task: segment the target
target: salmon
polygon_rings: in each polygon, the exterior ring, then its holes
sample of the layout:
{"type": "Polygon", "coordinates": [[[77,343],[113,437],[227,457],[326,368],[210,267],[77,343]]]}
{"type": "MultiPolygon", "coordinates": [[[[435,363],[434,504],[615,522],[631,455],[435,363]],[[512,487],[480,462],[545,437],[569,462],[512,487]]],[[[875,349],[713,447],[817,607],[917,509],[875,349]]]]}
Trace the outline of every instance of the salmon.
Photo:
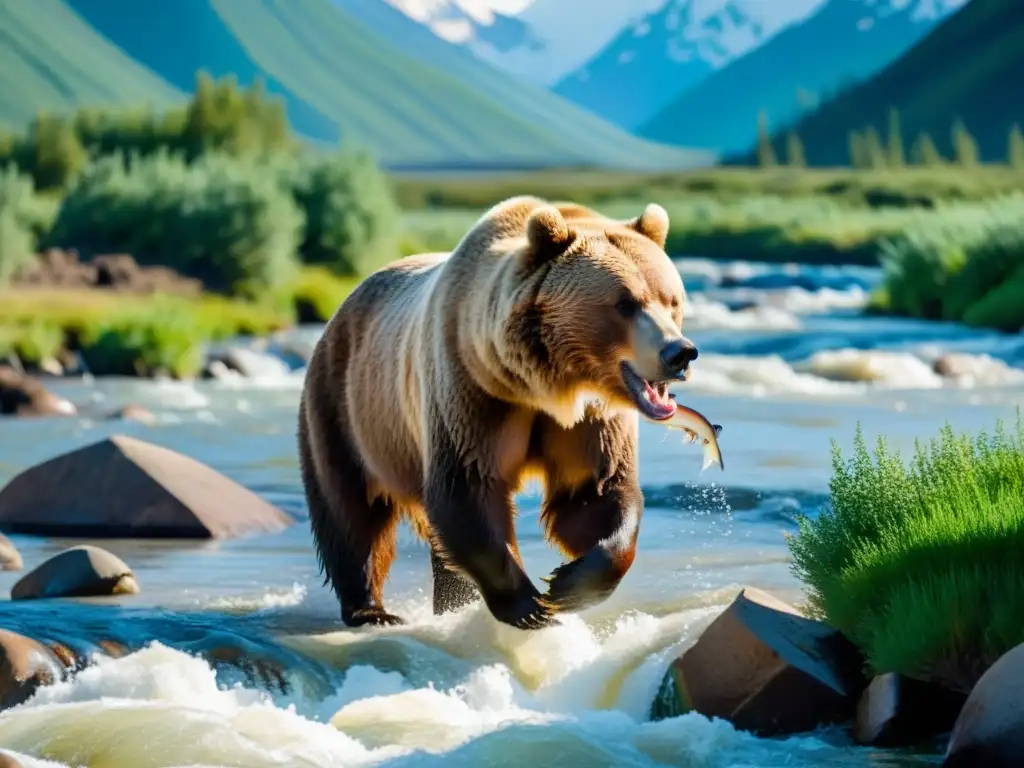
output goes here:
{"type": "Polygon", "coordinates": [[[713,464],[717,464],[724,472],[724,463],[717,439],[722,430],[722,426],[713,424],[702,414],[695,410],[679,404],[675,403],[676,409],[672,416],[664,420],[656,421],[648,419],[654,423],[685,431],[687,442],[702,441],[704,456],[701,473],[713,464]]]}

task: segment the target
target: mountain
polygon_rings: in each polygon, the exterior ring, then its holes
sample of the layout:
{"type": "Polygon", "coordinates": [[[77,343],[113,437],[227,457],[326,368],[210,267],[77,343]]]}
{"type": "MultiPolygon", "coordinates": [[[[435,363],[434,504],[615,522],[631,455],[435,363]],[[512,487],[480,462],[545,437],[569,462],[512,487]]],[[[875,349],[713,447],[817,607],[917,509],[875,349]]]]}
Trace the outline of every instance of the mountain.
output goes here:
{"type": "Polygon", "coordinates": [[[563,77],[581,66],[631,21],[656,8],[665,0],[377,0],[389,3],[410,18],[429,29],[436,35],[469,51],[475,56],[520,79],[551,87],[563,77]]]}
{"type": "Polygon", "coordinates": [[[821,4],[822,0],[775,0],[770,4],[757,0],[668,0],[657,10],[639,18],[624,29],[590,61],[558,82],[555,92],[622,126],[632,129],[649,119],[685,90],[719,68],[763,43],[784,26],[802,18],[821,4]]]}
{"type": "MultiPolygon", "coordinates": [[[[500,84],[488,91],[479,84],[485,77],[471,72],[473,64],[482,69],[487,65],[466,60],[462,70],[467,80],[409,55],[331,0],[152,0],[111,4],[108,0],[63,0],[83,21],[141,65],[182,91],[191,90],[196,70],[205,70],[216,76],[234,74],[243,86],[260,77],[266,82],[266,90],[283,98],[290,121],[299,133],[320,142],[334,143],[340,139],[369,147],[386,166],[443,168],[590,165],[639,169],[688,166],[707,162],[707,156],[640,140],[589,115],[582,118],[560,99],[544,92],[503,99],[500,84]]],[[[86,70],[91,59],[88,49],[74,56],[86,70]]],[[[38,31],[49,20],[37,19],[38,31]]],[[[1,0],[11,5],[21,0],[1,0]]]]}
{"type": "Polygon", "coordinates": [[[785,28],[765,44],[736,59],[686,91],[650,120],[638,128],[638,133],[653,140],[714,149],[723,153],[744,152],[756,138],[758,114],[763,111],[772,127],[787,124],[818,105],[829,94],[851,82],[869,77],[899,56],[965,0],[829,0],[818,11],[801,22],[785,28]]]}
{"type": "Polygon", "coordinates": [[[651,152],[650,147],[621,129],[542,87],[516,78],[479,59],[469,49],[439,37],[427,27],[383,0],[334,0],[335,4],[384,37],[391,43],[424,64],[431,64],[519,115],[560,134],[585,136],[592,143],[636,148],[641,154],[651,152]]]}
{"type": "Polygon", "coordinates": [[[914,138],[925,131],[946,157],[952,157],[951,126],[960,118],[976,141],[983,161],[1006,161],[1009,133],[1014,123],[1024,126],[1024,101],[1020,98],[1024,64],[1024,5],[1018,0],[973,0],[941,23],[910,50],[877,75],[829,101],[794,126],[803,143],[808,161],[814,164],[843,165],[849,162],[849,132],[873,125],[884,142],[888,140],[889,108],[897,108],[904,147],[909,150],[914,138]]]}
{"type": "Polygon", "coordinates": [[[80,103],[116,106],[147,103],[159,108],[185,100],[185,95],[157,74],[141,65],[93,29],[59,0],[0,0],[0,122],[12,130],[22,129],[39,111],[68,112],[80,103]],[[83,68],[82,61],[88,61],[88,68],[83,68]]]}

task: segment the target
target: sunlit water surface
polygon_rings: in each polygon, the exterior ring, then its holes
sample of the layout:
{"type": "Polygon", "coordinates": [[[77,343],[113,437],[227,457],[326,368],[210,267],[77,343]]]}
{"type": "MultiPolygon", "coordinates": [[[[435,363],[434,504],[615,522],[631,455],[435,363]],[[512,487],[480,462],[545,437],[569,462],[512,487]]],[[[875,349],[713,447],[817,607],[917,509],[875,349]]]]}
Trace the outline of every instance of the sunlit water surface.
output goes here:
{"type": "MultiPolygon", "coordinates": [[[[391,608],[410,620],[401,628],[349,631],[339,625],[337,604],[318,574],[297,467],[294,421],[303,372],[267,380],[185,383],[120,380],[55,382],[51,387],[80,406],[81,417],[71,420],[0,421],[0,483],[40,460],[115,433],[131,434],[191,455],[265,496],[297,519],[282,534],[216,543],[98,541],[133,566],[143,594],[115,601],[0,603],[0,627],[88,644],[111,638],[144,649],[87,669],[70,682],[43,689],[24,705],[0,714],[0,744],[26,764],[129,768],[177,766],[540,765],[635,766],[906,766],[938,762],[934,755],[887,753],[853,747],[837,729],[788,739],[761,740],[697,715],[649,723],[647,710],[667,666],[744,585],[754,585],[796,602],[802,595],[789,569],[784,533],[795,530],[794,514],[815,512],[827,497],[831,437],[848,451],[858,422],[870,439],[883,432],[903,452],[948,421],[958,429],[987,428],[1024,400],[1024,338],[945,325],[860,318],[856,312],[878,275],[866,270],[779,268],[682,262],[691,299],[687,331],[703,352],[692,381],[678,389],[678,398],[724,426],[721,442],[727,469],[701,471],[701,450],[656,425],[641,424],[641,471],[647,502],[636,563],[612,599],[541,632],[523,633],[498,624],[478,605],[442,618],[431,616],[427,550],[405,534],[386,591],[391,608]],[[287,671],[285,692],[212,667],[192,653],[224,641],[273,659],[287,671]],[[954,383],[931,372],[931,360],[949,350],[976,355],[971,374],[954,383]],[[100,415],[126,403],[140,403],[158,416],[156,425],[104,421],[100,415]]],[[[537,495],[523,494],[518,529],[524,561],[534,578],[547,574],[560,560],[539,536],[537,495]]],[[[28,568],[73,542],[13,535],[28,568]]],[[[0,572],[0,589],[6,594],[20,574],[0,572]]],[[[301,342],[315,339],[320,329],[304,328],[294,334],[301,342]]]]}

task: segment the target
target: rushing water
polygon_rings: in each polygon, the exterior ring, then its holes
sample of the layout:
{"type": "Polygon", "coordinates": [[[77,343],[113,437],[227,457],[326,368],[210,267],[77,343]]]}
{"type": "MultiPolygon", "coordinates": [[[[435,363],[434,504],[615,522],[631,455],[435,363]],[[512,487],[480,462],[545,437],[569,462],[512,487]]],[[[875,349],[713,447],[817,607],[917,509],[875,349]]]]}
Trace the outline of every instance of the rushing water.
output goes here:
{"type": "MultiPolygon", "coordinates": [[[[869,270],[754,267],[681,262],[691,296],[688,331],[702,351],[692,382],[678,388],[679,398],[724,426],[721,442],[727,469],[700,471],[700,450],[655,425],[641,424],[641,473],[647,500],[637,562],[608,602],[537,633],[520,632],[495,623],[479,605],[438,619],[431,615],[427,550],[405,535],[386,592],[391,607],[411,620],[401,628],[349,631],[339,626],[337,604],[319,577],[308,529],[295,452],[295,412],[303,371],[272,379],[222,382],[59,381],[51,387],[80,406],[76,419],[8,420],[0,423],[0,483],[33,463],[116,432],[132,434],[194,456],[277,503],[298,521],[283,534],[216,543],[98,542],[129,562],[143,587],[142,595],[110,601],[0,603],[0,626],[45,639],[69,638],[85,644],[114,639],[142,650],[89,667],[72,681],[43,689],[24,705],[0,714],[0,744],[27,764],[128,768],[179,766],[525,765],[650,766],[852,766],[933,764],[935,756],[884,753],[852,747],[836,729],[790,739],[760,740],[695,714],[652,724],[645,715],[666,666],[746,583],[798,601],[800,589],[789,570],[783,533],[794,529],[794,513],[815,511],[827,494],[831,437],[848,450],[858,421],[870,438],[884,432],[904,452],[948,421],[960,430],[988,427],[1024,400],[1024,338],[935,324],[864,318],[856,312],[877,275],[869,270]],[[216,671],[193,652],[226,643],[277,662],[285,682],[261,684],[225,667],[216,671]],[[931,360],[950,350],[971,354],[965,376],[953,382],[932,372],[931,360]],[[104,421],[99,415],[133,401],[157,414],[155,425],[104,421]]],[[[559,558],[539,537],[537,496],[523,494],[518,530],[526,566],[535,578],[550,572],[559,558]]],[[[14,535],[28,568],[73,542],[14,535]]],[[[6,593],[20,574],[0,572],[0,591],[6,593]]],[[[314,339],[319,329],[301,329],[299,341],[314,339]]]]}

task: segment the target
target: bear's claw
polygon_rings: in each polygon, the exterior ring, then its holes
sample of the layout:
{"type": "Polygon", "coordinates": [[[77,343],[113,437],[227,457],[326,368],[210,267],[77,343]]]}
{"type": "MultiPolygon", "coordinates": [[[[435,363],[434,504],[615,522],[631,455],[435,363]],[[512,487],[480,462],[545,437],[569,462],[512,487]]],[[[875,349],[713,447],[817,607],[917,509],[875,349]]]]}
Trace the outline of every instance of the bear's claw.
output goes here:
{"type": "Polygon", "coordinates": [[[604,600],[613,592],[618,581],[614,574],[615,570],[611,555],[603,549],[595,548],[584,556],[555,568],[550,576],[542,578],[549,586],[548,591],[544,596],[544,600],[555,612],[571,612],[581,610],[604,600]]]}
{"type": "Polygon", "coordinates": [[[491,608],[492,613],[498,620],[517,628],[525,630],[533,630],[542,628],[550,624],[554,619],[554,612],[551,606],[537,593],[536,595],[523,595],[513,600],[499,604],[491,608]]]}
{"type": "Polygon", "coordinates": [[[392,626],[403,625],[405,622],[401,617],[387,612],[381,608],[366,608],[354,611],[342,617],[345,624],[350,627],[354,628],[366,625],[377,626],[392,626]]]}

